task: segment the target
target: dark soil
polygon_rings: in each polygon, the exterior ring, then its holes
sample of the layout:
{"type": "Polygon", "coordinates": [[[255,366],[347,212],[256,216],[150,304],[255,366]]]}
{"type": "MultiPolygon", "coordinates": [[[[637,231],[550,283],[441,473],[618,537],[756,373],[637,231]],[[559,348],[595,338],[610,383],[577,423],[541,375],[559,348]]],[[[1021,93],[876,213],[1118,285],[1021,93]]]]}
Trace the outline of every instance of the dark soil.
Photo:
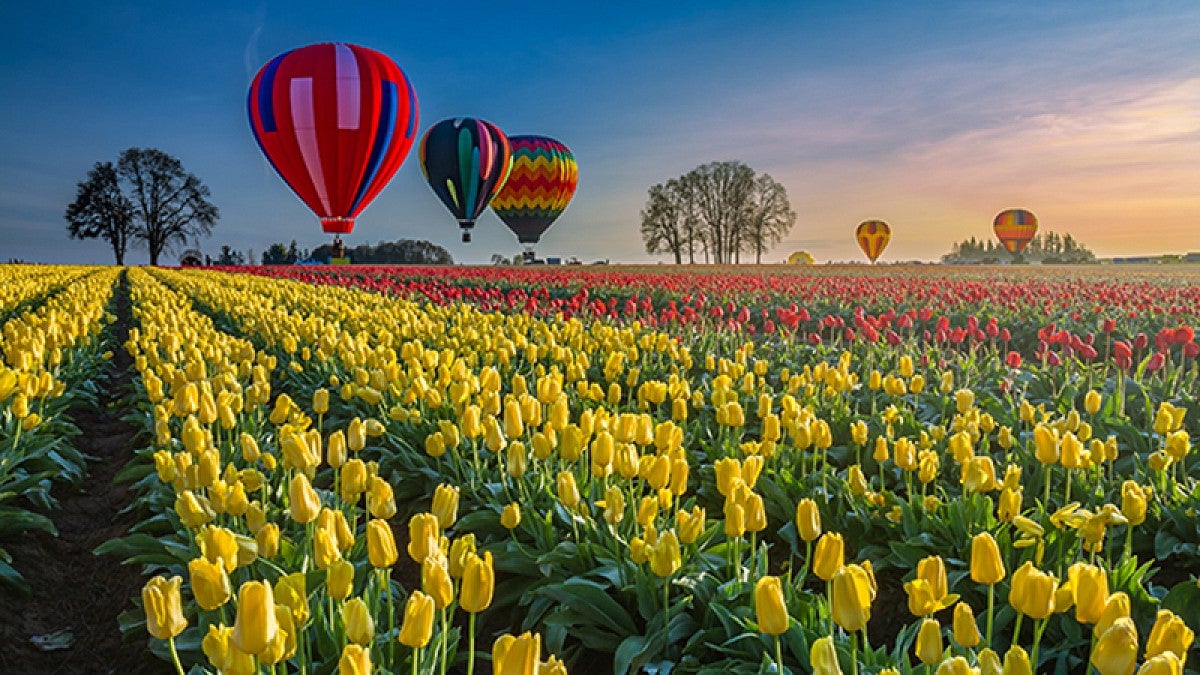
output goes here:
{"type": "Polygon", "coordinates": [[[116,293],[115,310],[118,321],[110,327],[114,360],[96,408],[82,404],[69,412],[72,420],[83,433],[74,440],[77,447],[91,458],[88,476],[78,488],[67,484],[56,485],[53,492],[61,507],[49,514],[60,533],[57,537],[39,533],[13,542],[8,548],[33,591],[29,598],[0,594],[0,673],[170,673],[170,666],[149,655],[144,637],[122,644],[118,623],[118,614],[133,607],[132,599],[139,596],[143,580],[137,566],[123,566],[117,557],[93,555],[93,549],[111,538],[123,536],[137,520],[137,514],[118,515],[131,501],[126,485],[113,483],[114,476],[131,460],[135,429],[120,419],[120,398],[127,392],[132,373],[131,359],[122,349],[130,324],[128,286],[123,274],[116,293]],[[42,651],[31,638],[65,630],[72,632],[74,641],[66,650],[42,651]]]}

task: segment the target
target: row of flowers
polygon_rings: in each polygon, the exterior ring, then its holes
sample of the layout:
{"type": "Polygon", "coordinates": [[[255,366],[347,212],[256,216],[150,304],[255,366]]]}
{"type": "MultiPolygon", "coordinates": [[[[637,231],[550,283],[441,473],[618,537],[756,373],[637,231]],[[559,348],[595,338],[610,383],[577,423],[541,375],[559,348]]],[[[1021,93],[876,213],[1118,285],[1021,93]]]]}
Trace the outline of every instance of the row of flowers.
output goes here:
{"type": "MultiPolygon", "coordinates": [[[[94,390],[103,374],[106,357],[102,329],[112,320],[108,310],[118,272],[74,267],[0,266],[0,317],[7,317],[0,329],[0,523],[0,533],[13,538],[25,532],[40,531],[55,534],[55,526],[44,513],[56,506],[50,492],[53,479],[80,484],[86,473],[86,458],[69,443],[77,433],[66,412],[79,403],[95,403],[94,390]]],[[[29,591],[10,554],[0,546],[0,582],[22,592],[29,591]]]]}

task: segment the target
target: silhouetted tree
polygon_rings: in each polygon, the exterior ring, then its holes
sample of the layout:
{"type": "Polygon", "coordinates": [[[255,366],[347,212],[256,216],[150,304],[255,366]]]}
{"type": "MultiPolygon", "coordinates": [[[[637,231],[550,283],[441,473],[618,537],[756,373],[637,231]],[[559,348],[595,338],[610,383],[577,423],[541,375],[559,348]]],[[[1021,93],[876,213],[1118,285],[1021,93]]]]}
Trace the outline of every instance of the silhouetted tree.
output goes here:
{"type": "Polygon", "coordinates": [[[130,148],[123,152],[117,164],[117,172],[133,205],[134,232],[137,240],[144,242],[150,252],[150,265],[157,265],[161,253],[176,243],[184,244],[190,238],[209,235],[219,216],[219,209],[207,200],[211,192],[197,177],[185,171],[179,160],[157,149],[130,148]]]}
{"type": "Polygon", "coordinates": [[[244,265],[246,260],[242,253],[233,249],[228,245],[222,245],[220,252],[215,262],[218,265],[244,265]]]}
{"type": "Polygon", "coordinates": [[[117,265],[123,265],[129,239],[132,235],[134,211],[132,203],[122,192],[116,168],[111,162],[98,162],[89,172],[86,179],[78,183],[76,199],[67,208],[65,216],[71,238],[79,239],[100,238],[109,242],[112,247],[117,265]]]}

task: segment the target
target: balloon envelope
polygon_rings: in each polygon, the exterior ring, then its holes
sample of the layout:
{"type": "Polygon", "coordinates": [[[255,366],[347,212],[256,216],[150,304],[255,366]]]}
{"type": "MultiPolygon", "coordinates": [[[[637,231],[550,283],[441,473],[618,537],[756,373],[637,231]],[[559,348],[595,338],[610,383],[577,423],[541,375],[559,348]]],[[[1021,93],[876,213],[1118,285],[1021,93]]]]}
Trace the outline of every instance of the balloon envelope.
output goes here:
{"type": "Polygon", "coordinates": [[[413,143],[418,119],[417,99],[408,78],[390,58],[380,52],[352,44],[330,43],[306,46],[276,56],[259,71],[249,88],[248,107],[251,129],[263,153],[291,189],[320,218],[325,232],[349,233],[356,217],[381,191],[401,165],[413,143]]]}
{"type": "Polygon", "coordinates": [[[428,130],[422,139],[418,154],[425,177],[434,192],[456,218],[463,230],[463,242],[470,241],[469,229],[473,227],[475,220],[491,201],[508,177],[512,161],[509,139],[494,124],[473,118],[455,118],[440,121],[428,130]]]}
{"type": "Polygon", "coordinates": [[[549,227],[563,212],[573,197],[578,181],[578,169],[573,154],[564,144],[551,138],[538,136],[514,136],[509,138],[513,149],[513,168],[508,180],[492,202],[492,208],[523,244],[535,244],[549,227]]]}
{"type": "Polygon", "coordinates": [[[1010,209],[1002,212],[995,217],[993,227],[995,233],[1001,243],[1012,253],[1016,254],[1021,252],[1037,232],[1038,224],[1036,216],[1028,210],[1022,209],[1010,209]]]}
{"type": "Polygon", "coordinates": [[[787,258],[787,264],[792,265],[811,265],[815,262],[813,257],[808,251],[795,251],[787,258]]]}
{"type": "Polygon", "coordinates": [[[890,242],[891,233],[890,227],[886,222],[879,220],[867,220],[858,225],[855,235],[860,247],[873,264],[890,242]]]}

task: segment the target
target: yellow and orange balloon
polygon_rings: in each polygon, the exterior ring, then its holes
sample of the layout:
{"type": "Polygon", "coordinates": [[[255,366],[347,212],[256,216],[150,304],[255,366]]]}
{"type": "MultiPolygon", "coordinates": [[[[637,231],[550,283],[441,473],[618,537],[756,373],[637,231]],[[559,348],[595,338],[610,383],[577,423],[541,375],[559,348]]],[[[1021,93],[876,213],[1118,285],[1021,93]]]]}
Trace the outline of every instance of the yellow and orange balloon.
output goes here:
{"type": "Polygon", "coordinates": [[[1030,211],[1023,209],[1009,209],[1002,212],[995,217],[993,225],[994,232],[1001,243],[1007,250],[1014,254],[1019,254],[1034,237],[1038,228],[1038,222],[1036,216],[1030,211]]]}
{"type": "Polygon", "coordinates": [[[890,226],[882,220],[867,220],[858,225],[855,235],[860,247],[873,264],[879,256],[880,256],[890,241],[891,233],[890,226]]]}

